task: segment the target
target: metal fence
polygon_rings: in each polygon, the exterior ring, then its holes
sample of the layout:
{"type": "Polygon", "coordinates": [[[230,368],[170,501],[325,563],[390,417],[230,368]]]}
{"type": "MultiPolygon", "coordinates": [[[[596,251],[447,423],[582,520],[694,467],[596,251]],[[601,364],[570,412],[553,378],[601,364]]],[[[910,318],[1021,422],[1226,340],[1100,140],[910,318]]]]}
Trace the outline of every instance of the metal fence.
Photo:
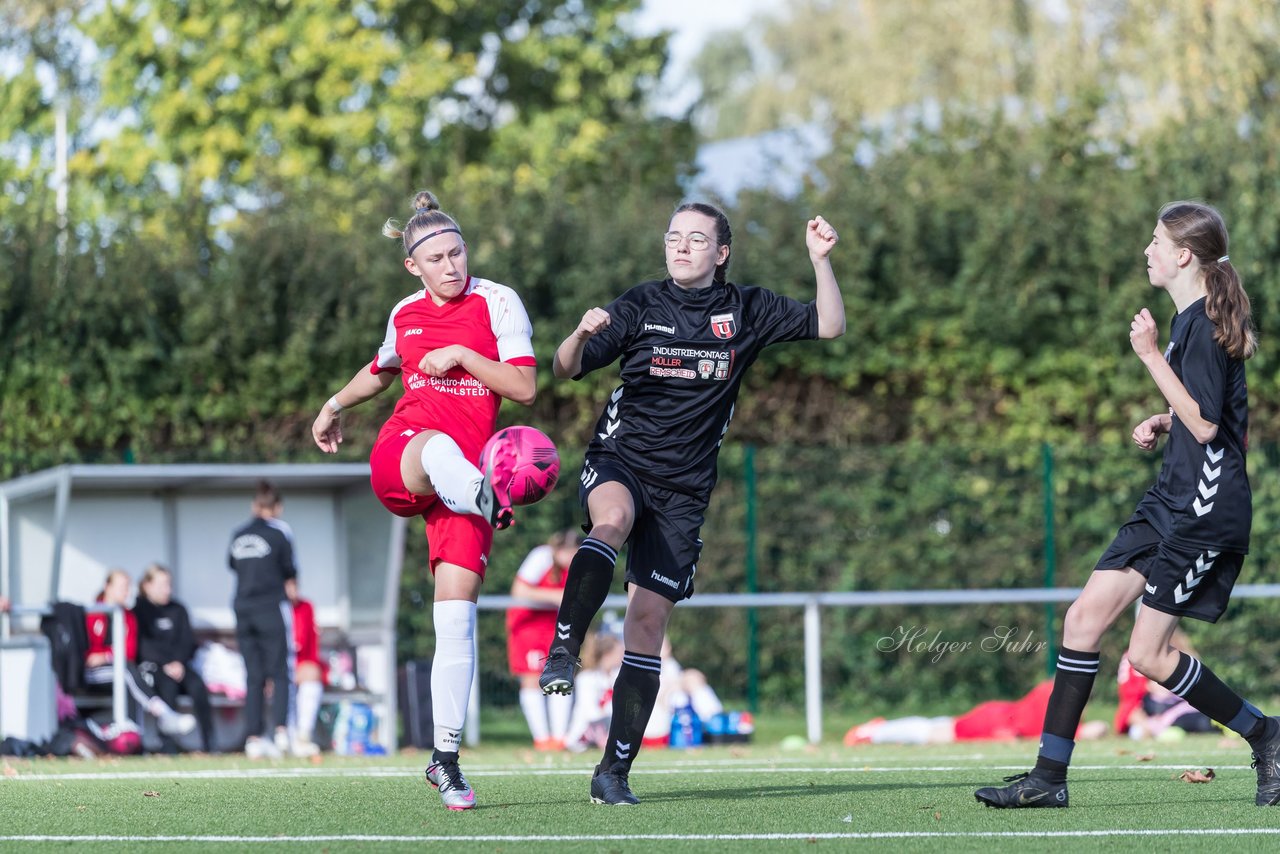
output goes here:
{"type": "MultiPolygon", "coordinates": [[[[887,606],[957,606],[987,604],[1044,603],[1068,603],[1079,596],[1081,588],[1052,588],[953,590],[907,590],[852,592],[809,592],[699,595],[680,604],[679,608],[789,608],[802,610],[803,616],[804,679],[805,712],[807,740],[815,745],[821,741],[823,716],[821,610],[825,608],[871,608],[887,606]]],[[[504,596],[481,596],[478,605],[481,610],[504,611],[513,607],[550,609],[548,605],[504,596]]],[[[1235,586],[1232,599],[1280,599],[1280,584],[1246,584],[1235,586]]],[[[473,680],[472,701],[469,708],[466,735],[469,744],[478,743],[480,736],[479,709],[479,678],[473,680]]],[[[624,609],[626,604],[625,596],[615,595],[606,599],[605,608],[624,609]]]]}

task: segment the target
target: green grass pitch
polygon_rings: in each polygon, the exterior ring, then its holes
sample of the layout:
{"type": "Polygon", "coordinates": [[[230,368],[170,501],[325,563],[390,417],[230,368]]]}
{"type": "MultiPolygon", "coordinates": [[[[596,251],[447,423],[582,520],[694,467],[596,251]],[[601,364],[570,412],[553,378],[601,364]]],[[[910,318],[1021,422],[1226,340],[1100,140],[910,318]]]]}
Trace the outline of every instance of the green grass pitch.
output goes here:
{"type": "Polygon", "coordinates": [[[147,757],[106,760],[6,760],[0,782],[0,850],[27,851],[497,851],[502,852],[693,851],[860,850],[923,851],[1203,850],[1215,842],[1248,851],[1280,847],[1280,812],[1253,806],[1255,778],[1247,748],[1240,741],[1205,735],[1166,745],[1110,739],[1077,746],[1069,810],[997,811],[977,805],[971,791],[1029,767],[1035,744],[960,744],[930,747],[875,746],[850,749],[832,743],[801,750],[781,750],[774,739],[747,746],[642,752],[631,777],[640,807],[603,807],[588,803],[588,781],[595,754],[547,756],[507,743],[465,751],[462,765],[477,792],[479,808],[465,813],[447,812],[422,778],[426,754],[253,763],[241,757],[147,757]],[[1192,785],[1177,778],[1182,770],[1208,767],[1218,772],[1213,783],[1192,785]]]}

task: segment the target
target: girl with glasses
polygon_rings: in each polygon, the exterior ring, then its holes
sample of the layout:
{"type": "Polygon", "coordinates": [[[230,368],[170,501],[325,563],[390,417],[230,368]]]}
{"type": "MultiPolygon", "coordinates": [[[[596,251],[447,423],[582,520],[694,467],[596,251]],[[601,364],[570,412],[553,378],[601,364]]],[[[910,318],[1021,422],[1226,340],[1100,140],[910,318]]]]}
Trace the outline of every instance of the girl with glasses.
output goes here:
{"type": "Polygon", "coordinates": [[[663,636],[674,604],[693,595],[701,525],[716,478],[716,460],[745,373],[766,346],[789,341],[839,337],[845,330],[845,306],[828,257],[839,237],[821,216],[808,221],[804,234],[816,281],[815,301],[803,303],[765,289],[727,282],[732,237],[727,217],[712,205],[693,203],[678,206],[663,236],[668,278],[636,285],[605,307],[592,307],[557,350],[553,367],[556,377],[577,379],[617,361],[622,381],[606,401],[588,447],[579,492],[590,534],[571,561],[553,642],[539,683],[545,693],[571,694],[581,645],[612,584],[618,551],[629,542],[623,664],[614,686],[612,715],[606,750],[590,784],[592,802],[613,805],[638,803],[627,779],[658,695],[663,636]]]}

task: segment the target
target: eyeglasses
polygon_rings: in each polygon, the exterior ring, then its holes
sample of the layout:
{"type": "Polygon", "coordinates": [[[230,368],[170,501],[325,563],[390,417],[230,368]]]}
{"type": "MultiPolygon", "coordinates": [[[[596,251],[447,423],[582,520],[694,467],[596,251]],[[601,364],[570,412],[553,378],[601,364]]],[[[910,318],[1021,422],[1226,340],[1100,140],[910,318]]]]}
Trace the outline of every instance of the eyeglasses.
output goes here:
{"type": "Polygon", "coordinates": [[[686,240],[691,251],[704,251],[710,248],[712,241],[709,237],[699,232],[695,232],[685,235],[675,231],[664,233],[663,241],[668,248],[678,248],[682,241],[686,240]]]}

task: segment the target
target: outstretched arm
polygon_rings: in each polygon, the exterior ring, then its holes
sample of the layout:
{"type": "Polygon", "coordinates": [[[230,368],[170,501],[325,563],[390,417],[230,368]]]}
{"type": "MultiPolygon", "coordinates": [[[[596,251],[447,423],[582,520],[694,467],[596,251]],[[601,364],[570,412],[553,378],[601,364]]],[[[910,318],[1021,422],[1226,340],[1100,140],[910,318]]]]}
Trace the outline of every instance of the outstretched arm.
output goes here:
{"type": "Polygon", "coordinates": [[[834,228],[820,215],[808,221],[806,235],[806,242],[816,278],[816,304],[818,312],[818,338],[825,339],[840,337],[846,330],[846,320],[843,299],[829,259],[829,254],[839,239],[834,228]]]}
{"type": "Polygon", "coordinates": [[[312,428],[313,439],[321,450],[326,453],[336,453],[342,441],[340,414],[342,409],[352,407],[371,399],[387,389],[394,382],[395,374],[391,372],[372,373],[373,361],[363,368],[336,394],[330,400],[338,404],[336,411],[327,401],[321,408],[312,428]]]}
{"type": "Polygon", "coordinates": [[[594,306],[585,313],[577,328],[567,337],[557,349],[553,362],[553,372],[556,377],[562,379],[578,376],[582,369],[582,357],[588,341],[592,337],[610,324],[611,318],[607,310],[594,306]]]}

